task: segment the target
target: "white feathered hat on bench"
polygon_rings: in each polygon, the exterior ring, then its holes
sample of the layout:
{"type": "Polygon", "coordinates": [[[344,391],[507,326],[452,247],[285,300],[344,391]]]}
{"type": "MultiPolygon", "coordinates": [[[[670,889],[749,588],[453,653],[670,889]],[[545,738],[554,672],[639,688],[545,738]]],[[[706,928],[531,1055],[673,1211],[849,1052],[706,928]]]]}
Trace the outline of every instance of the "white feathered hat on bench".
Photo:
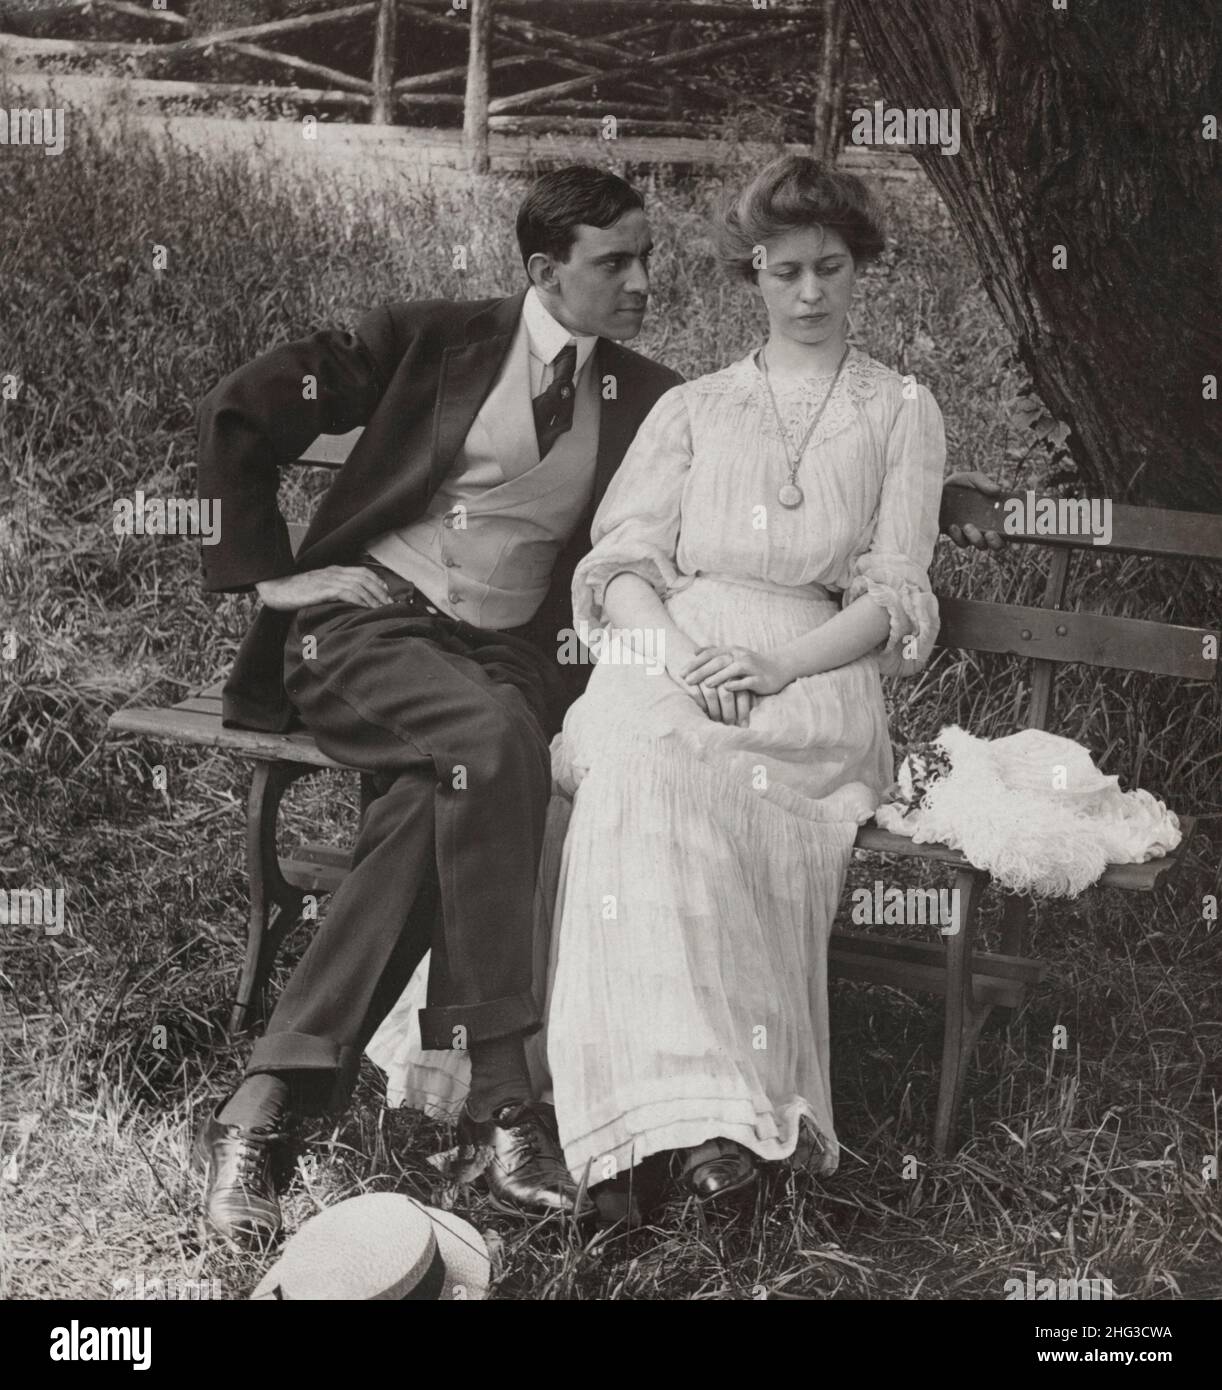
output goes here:
{"type": "Polygon", "coordinates": [[[1178,819],[1162,802],[1144,790],[1121,791],[1117,777],[1103,774],[1085,748],[1072,740],[1035,729],[994,740],[975,737],[958,726],[946,726],[932,743],[914,746],[901,763],[890,799],[878,808],[875,819],[881,827],[922,843],[941,842],[961,851],[972,865],[987,870],[1004,889],[1040,897],[1075,896],[1097,880],[1109,863],[1137,863],[1168,854],[1178,846],[1181,836],[1178,819]]]}

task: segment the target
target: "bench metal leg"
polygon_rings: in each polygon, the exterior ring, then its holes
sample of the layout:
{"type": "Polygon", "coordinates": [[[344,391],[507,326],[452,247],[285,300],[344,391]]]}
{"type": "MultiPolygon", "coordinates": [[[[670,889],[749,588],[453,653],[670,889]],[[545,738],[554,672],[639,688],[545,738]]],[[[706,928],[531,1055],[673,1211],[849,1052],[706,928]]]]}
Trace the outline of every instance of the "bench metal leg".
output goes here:
{"type": "Polygon", "coordinates": [[[973,952],[980,902],[989,876],[976,870],[960,870],[955,881],[959,907],[959,932],[946,938],[947,990],[945,1008],[943,1053],[933,1141],[934,1151],[939,1156],[945,1156],[955,1133],[966,1071],[982,1027],[992,1006],[976,1002],[973,989],[973,952]]]}
{"type": "MultiPolygon", "coordinates": [[[[1007,893],[1004,897],[1000,927],[1000,950],[1002,954],[1019,957],[1026,956],[1030,922],[1033,914],[1033,900],[1025,895],[1007,893]]],[[[1017,1008],[997,1005],[997,1015],[1002,1027],[1008,1029],[1017,1013],[1017,1008]]]]}
{"type": "Polygon", "coordinates": [[[1004,901],[1001,922],[1001,944],[1000,949],[1003,954],[1015,956],[1026,956],[1029,921],[1031,917],[1032,901],[1029,897],[1019,894],[1006,894],[1004,901]]]}
{"type": "Polygon", "coordinates": [[[305,892],[289,884],[281,874],[276,845],[276,828],[281,800],[286,790],[295,780],[325,770],[308,764],[259,760],[255,765],[248,797],[246,855],[250,897],[250,908],[245,956],[227,1032],[232,1038],[248,1025],[251,1006],[270,972],[279,945],[300,916],[305,892]]]}

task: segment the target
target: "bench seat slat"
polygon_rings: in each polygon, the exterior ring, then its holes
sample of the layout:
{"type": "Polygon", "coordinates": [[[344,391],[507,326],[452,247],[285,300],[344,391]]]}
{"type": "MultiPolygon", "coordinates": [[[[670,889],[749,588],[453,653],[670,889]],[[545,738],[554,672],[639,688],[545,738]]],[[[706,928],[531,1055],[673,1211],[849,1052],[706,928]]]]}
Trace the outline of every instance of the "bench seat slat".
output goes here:
{"type": "Polygon", "coordinates": [[[1094,886],[1122,889],[1130,891],[1152,891],[1158,884],[1159,880],[1177,865],[1195,830],[1195,818],[1179,817],[1182,834],[1180,845],[1171,854],[1145,863],[1121,863],[1109,864],[1101,878],[1094,886]]]}
{"type": "MultiPolygon", "coordinates": [[[[1140,864],[1110,864],[1092,887],[1108,887],[1134,891],[1151,891],[1156,887],[1160,878],[1174,868],[1195,831],[1195,818],[1179,817],[1182,835],[1179,847],[1169,855],[1140,864]]],[[[869,852],[893,854],[908,857],[932,859],[959,869],[972,868],[969,862],[960,852],[942,843],[918,844],[907,838],[873,825],[860,827],[855,840],[855,847],[869,852]]]]}
{"type": "Polygon", "coordinates": [[[287,882],[299,889],[309,892],[335,892],[349,872],[346,868],[305,859],[294,858],[280,861],[280,871],[287,882]]]}
{"type": "Polygon", "coordinates": [[[129,709],[117,711],[109,720],[108,726],[112,731],[138,734],[162,741],[228,749],[254,759],[274,759],[323,767],[345,769],[344,765],[329,758],[317,747],[311,735],[305,732],[281,734],[226,727],[222,725],[219,708],[215,714],[178,709],[129,709]]]}
{"type": "Polygon", "coordinates": [[[200,696],[185,700],[174,706],[174,710],[186,713],[199,713],[212,715],[221,718],[222,703],[218,697],[208,697],[200,696]]]}
{"type": "Polygon", "coordinates": [[[867,824],[858,829],[854,844],[856,848],[876,853],[894,854],[906,857],[934,859],[957,868],[969,868],[969,863],[959,851],[941,843],[916,843],[911,839],[883,829],[875,824],[867,824]]]}

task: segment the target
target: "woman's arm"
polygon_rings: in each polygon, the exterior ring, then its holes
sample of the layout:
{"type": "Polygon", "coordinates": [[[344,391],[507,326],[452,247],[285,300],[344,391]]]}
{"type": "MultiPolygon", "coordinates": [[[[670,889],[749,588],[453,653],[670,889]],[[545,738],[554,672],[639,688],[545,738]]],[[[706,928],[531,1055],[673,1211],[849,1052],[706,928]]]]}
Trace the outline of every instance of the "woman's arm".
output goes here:
{"type": "Polygon", "coordinates": [[[772,652],[761,653],[740,646],[701,648],[679,672],[682,679],[716,691],[749,692],[758,695],[776,694],[796,679],[836,669],[874,650],[888,635],[891,620],[886,610],[864,595],[819,627],[772,652]]]}
{"type": "Polygon", "coordinates": [[[607,581],[602,608],[612,627],[657,634],[652,645],[646,637],[646,650],[660,651],[667,673],[711,718],[720,722],[746,724],[754,701],[750,691],[718,691],[715,687],[706,691],[684,679],[681,673],[697,654],[697,644],[674,623],[654,588],[635,572],[625,570],[607,581]]]}
{"type": "Polygon", "coordinates": [[[787,683],[792,680],[828,671],[850,663],[876,648],[889,635],[890,619],[887,610],[864,594],[818,628],[775,650],[772,655],[780,664],[787,683]]]}

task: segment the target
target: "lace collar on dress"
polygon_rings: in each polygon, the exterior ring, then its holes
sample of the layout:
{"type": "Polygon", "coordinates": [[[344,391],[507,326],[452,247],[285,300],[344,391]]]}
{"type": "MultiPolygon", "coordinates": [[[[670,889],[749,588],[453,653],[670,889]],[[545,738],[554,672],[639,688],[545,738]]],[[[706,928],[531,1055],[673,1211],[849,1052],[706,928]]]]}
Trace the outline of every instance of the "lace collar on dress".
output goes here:
{"type": "MultiPolygon", "coordinates": [[[[816,445],[836,436],[852,424],[861,405],[875,394],[881,381],[896,374],[856,347],[850,346],[840,379],[810,442],[816,445]]],[[[734,404],[754,406],[760,414],[759,430],[770,438],[779,439],[780,435],[762,374],[754,359],[756,348],[724,369],[690,381],[687,388],[700,395],[715,396],[734,404]]],[[[792,440],[798,439],[822,401],[834,374],[829,374],[785,382],[772,378],[778,406],[792,440]]]]}

